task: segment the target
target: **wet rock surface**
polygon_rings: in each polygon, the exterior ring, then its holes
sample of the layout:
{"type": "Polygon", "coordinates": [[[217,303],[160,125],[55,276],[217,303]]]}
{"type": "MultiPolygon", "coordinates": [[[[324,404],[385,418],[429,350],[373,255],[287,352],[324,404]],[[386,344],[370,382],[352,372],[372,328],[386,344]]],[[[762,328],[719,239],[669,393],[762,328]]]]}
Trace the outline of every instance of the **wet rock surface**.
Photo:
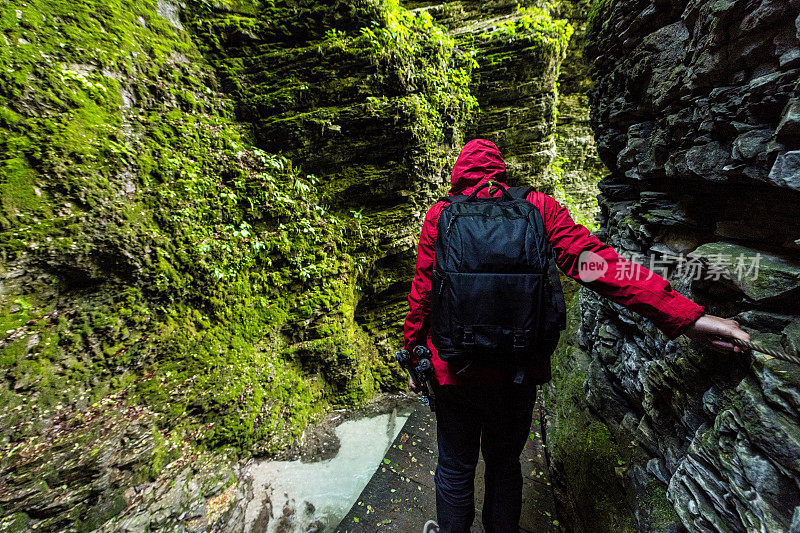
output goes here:
{"type": "Polygon", "coordinates": [[[153,428],[155,414],[143,407],[129,404],[129,389],[102,399],[80,413],[65,411],[55,418],[53,426],[34,439],[21,443],[3,457],[0,499],[4,515],[0,523],[0,531],[68,531],[78,521],[86,530],[105,531],[207,531],[225,515],[227,520],[235,485],[231,483],[238,465],[225,455],[191,454],[166,441],[153,428]]]}
{"type": "Polygon", "coordinates": [[[376,416],[397,409],[406,411],[412,408],[418,400],[415,394],[410,393],[382,394],[366,405],[350,409],[340,409],[334,410],[325,415],[320,421],[308,427],[300,441],[293,444],[274,456],[275,460],[287,461],[292,460],[300,460],[304,462],[315,462],[329,459],[336,455],[339,449],[339,442],[334,429],[345,421],[361,418],[376,416]]]}
{"type": "MultiPolygon", "coordinates": [[[[800,141],[795,132],[800,64],[797,25],[800,2],[771,0],[650,2],[645,0],[598,2],[586,50],[593,60],[592,120],[601,157],[611,172],[601,183],[601,239],[670,279],[674,288],[706,306],[709,313],[737,319],[757,342],[797,354],[799,310],[797,305],[799,217],[795,154],[800,141]]],[[[579,345],[590,354],[584,363],[585,389],[579,393],[586,412],[609,427],[617,445],[630,451],[617,475],[627,489],[637,531],[787,531],[797,526],[800,424],[796,415],[797,366],[761,355],[724,356],[704,350],[682,338],[670,341],[644,320],[588,292],[582,292],[579,345]],[[657,502],[664,504],[663,512],[651,512],[657,502]]],[[[582,356],[577,352],[570,358],[577,363],[582,356]]]]}
{"type": "Polygon", "coordinates": [[[411,395],[386,396],[362,408],[346,411],[332,412],[317,424],[307,429],[299,450],[292,450],[275,458],[257,458],[241,463],[237,475],[237,492],[230,508],[240,510],[245,520],[241,521],[238,514],[224,519],[220,524],[224,530],[258,533],[266,532],[291,533],[310,530],[321,532],[331,532],[353,504],[402,426],[419,401],[411,395]],[[328,449],[332,443],[335,438],[336,453],[329,453],[328,449]],[[320,448],[319,444],[322,437],[329,446],[320,448]]]}

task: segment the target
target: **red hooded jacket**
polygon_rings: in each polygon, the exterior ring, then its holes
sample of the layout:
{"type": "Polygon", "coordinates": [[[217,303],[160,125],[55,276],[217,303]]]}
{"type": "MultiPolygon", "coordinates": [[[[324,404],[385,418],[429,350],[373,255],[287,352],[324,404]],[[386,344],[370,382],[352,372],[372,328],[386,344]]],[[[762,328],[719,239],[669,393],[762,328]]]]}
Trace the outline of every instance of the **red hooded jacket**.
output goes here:
{"type": "MultiPolygon", "coordinates": [[[[611,247],[603,243],[583,226],[575,223],[566,209],[550,196],[534,191],[526,197],[542,214],[548,239],[554,250],[557,264],[562,271],[583,285],[649,319],[671,339],[676,337],[704,313],[704,308],[674,291],[666,280],[645,268],[624,259],[611,247]],[[604,274],[592,281],[579,280],[579,257],[583,251],[593,252],[606,261],[609,267],[604,274]]],[[[435,262],[435,247],[438,218],[447,202],[437,202],[427,212],[421,233],[415,273],[409,298],[409,310],[404,326],[405,348],[411,350],[415,345],[426,344],[432,352],[436,377],[439,384],[488,385],[499,383],[503,377],[499,372],[483,368],[457,374],[459,369],[440,359],[430,337],[429,324],[431,277],[435,262]]],[[[499,150],[491,141],[476,139],[466,144],[456,161],[452,174],[450,195],[469,194],[478,186],[490,180],[502,182],[505,175],[505,163],[499,150]]],[[[546,361],[533,365],[526,370],[526,379],[541,384],[550,380],[550,363],[546,361]]],[[[486,188],[477,194],[482,197],[488,196],[490,190],[486,188]]]]}

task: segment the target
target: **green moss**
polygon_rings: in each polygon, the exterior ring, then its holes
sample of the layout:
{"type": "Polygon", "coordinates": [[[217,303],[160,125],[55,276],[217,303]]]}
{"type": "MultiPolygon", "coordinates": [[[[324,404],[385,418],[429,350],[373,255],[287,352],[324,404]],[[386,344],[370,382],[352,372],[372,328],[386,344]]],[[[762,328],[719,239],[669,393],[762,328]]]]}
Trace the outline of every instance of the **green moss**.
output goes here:
{"type": "MultiPolygon", "coordinates": [[[[291,1],[278,2],[259,16],[244,20],[240,17],[218,16],[193,20],[195,30],[207,45],[207,51],[224,82],[238,101],[237,112],[240,119],[255,123],[257,136],[273,149],[299,154],[315,172],[328,172],[333,167],[348,168],[341,161],[315,166],[313,162],[321,152],[330,156],[331,145],[340,142],[339,136],[350,138],[352,145],[382,144],[375,139],[385,138],[385,146],[403,146],[422,164],[441,164],[457,125],[466,120],[477,103],[469,88],[475,63],[471,53],[459,50],[450,36],[425,12],[410,12],[393,0],[372,2],[321,2],[313,4],[291,1]],[[258,44],[249,41],[229,43],[229,35],[243,33],[259,36],[258,44]],[[347,15],[332,15],[346,9],[347,15]],[[288,36],[292,46],[283,45],[288,36]]],[[[321,184],[326,202],[337,197],[341,187],[338,181],[325,179],[321,184]]]]}
{"type": "Polygon", "coordinates": [[[639,504],[639,508],[647,510],[650,516],[650,523],[651,531],[656,532],[665,532],[674,530],[674,524],[681,522],[674,508],[667,498],[667,492],[665,487],[661,484],[653,480],[649,480],[643,502],[639,504]]]}
{"type": "Polygon", "coordinates": [[[600,33],[605,30],[610,19],[611,12],[613,11],[615,0],[592,0],[587,18],[585,38],[587,46],[597,41],[600,33]]]}
{"type": "MultiPolygon", "coordinates": [[[[35,1],[22,6],[5,5],[0,12],[3,35],[14,44],[0,52],[0,162],[13,171],[1,184],[0,249],[7,262],[30,261],[45,265],[40,277],[55,280],[55,284],[36,281],[28,293],[10,291],[0,303],[2,332],[25,327],[21,338],[0,350],[6,386],[0,390],[3,406],[20,407],[22,395],[32,401],[2,418],[3,442],[33,437],[56,403],[76,409],[131,384],[132,398],[160,414],[160,427],[177,435],[200,432],[196,444],[202,448],[230,448],[234,453],[273,452],[300,436],[306,423],[330,406],[357,403],[391,382],[369,339],[355,322],[356,285],[364,264],[348,243],[365,232],[350,216],[343,220],[324,209],[314,179],[299,172],[289,160],[254,148],[249,129],[233,121],[234,104],[217,91],[212,69],[187,37],[157,15],[156,2],[86,1],[73,5],[35,1]],[[58,318],[27,323],[55,307],[58,318]],[[381,368],[381,380],[372,378],[372,367],[381,368]]],[[[259,6],[236,4],[241,25],[259,6]]],[[[343,35],[329,35],[330,47],[348,47],[343,35]]],[[[274,95],[276,102],[297,98],[286,92],[274,95]]]]}
{"type": "Polygon", "coordinates": [[[588,359],[573,342],[580,318],[576,297],[569,304],[568,330],[564,333],[552,360],[553,376],[545,401],[553,423],[548,429],[548,443],[552,462],[563,474],[564,485],[558,488],[563,492],[560,496],[577,531],[608,532],[635,531],[632,518],[626,502],[624,489],[614,469],[626,463],[627,453],[614,439],[608,427],[602,422],[590,415],[585,404],[584,384],[589,363],[588,359]]]}
{"type": "Polygon", "coordinates": [[[20,512],[1,518],[0,521],[0,528],[9,533],[20,533],[30,531],[30,518],[27,514],[20,512]]]}
{"type": "MultiPolygon", "coordinates": [[[[555,178],[552,196],[564,206],[567,208],[574,221],[589,229],[590,233],[599,229],[594,217],[599,208],[596,197],[594,197],[586,204],[582,204],[573,196],[566,192],[563,182],[563,177],[565,173],[564,166],[570,162],[564,157],[556,157],[551,164],[550,171],[555,178]]],[[[588,179],[593,179],[590,175],[588,179]]]]}
{"type": "Polygon", "coordinates": [[[477,101],[469,89],[471,71],[478,65],[471,54],[457,54],[454,49],[456,41],[435,23],[427,11],[412,12],[402,7],[398,0],[384,0],[381,4],[379,23],[376,27],[362,27],[361,33],[372,48],[374,56],[378,61],[390,63],[395,70],[408,77],[408,81],[425,97],[421,101],[430,120],[440,126],[441,114],[468,112],[477,106],[477,101]],[[456,63],[452,68],[450,62],[456,63]]]}
{"type": "Polygon", "coordinates": [[[84,516],[75,521],[75,530],[81,533],[95,531],[109,520],[117,516],[128,506],[124,496],[124,491],[120,489],[116,491],[102,495],[100,502],[96,505],[84,516]]]}

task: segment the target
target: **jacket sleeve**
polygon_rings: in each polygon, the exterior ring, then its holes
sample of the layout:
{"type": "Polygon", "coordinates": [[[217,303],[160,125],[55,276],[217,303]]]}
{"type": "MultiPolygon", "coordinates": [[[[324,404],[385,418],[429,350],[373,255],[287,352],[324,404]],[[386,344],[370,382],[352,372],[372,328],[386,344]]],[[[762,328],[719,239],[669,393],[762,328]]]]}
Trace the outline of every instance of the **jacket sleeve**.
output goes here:
{"type": "Polygon", "coordinates": [[[624,259],[612,247],[603,243],[583,226],[575,223],[566,209],[551,197],[540,193],[532,193],[529,199],[536,205],[541,206],[546,232],[556,254],[556,262],[563,272],[585,286],[621,305],[649,319],[670,339],[675,338],[703,314],[705,308],[673,290],[667,280],[636,263],[624,259]],[[606,271],[596,279],[581,280],[579,276],[579,260],[582,252],[591,252],[603,259],[608,266],[606,271]]]}
{"type": "Polygon", "coordinates": [[[437,202],[426,214],[421,232],[417,256],[415,272],[410,293],[408,298],[409,308],[404,327],[404,347],[409,350],[415,346],[426,343],[429,325],[431,278],[435,261],[435,247],[438,219],[443,206],[437,202]]]}

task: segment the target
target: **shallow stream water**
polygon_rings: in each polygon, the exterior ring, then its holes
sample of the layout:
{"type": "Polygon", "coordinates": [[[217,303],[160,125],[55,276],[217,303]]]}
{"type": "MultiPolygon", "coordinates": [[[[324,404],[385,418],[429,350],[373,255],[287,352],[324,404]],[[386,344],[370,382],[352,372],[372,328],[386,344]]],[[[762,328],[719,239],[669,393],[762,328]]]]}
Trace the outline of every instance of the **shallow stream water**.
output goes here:
{"type": "Polygon", "coordinates": [[[338,453],[331,459],[314,462],[264,460],[252,464],[248,469],[253,482],[253,499],[246,510],[246,521],[252,533],[289,533],[326,532],[333,531],[355,502],[376,469],[408,417],[409,411],[395,409],[389,413],[345,421],[334,429],[341,444],[338,453]]]}

